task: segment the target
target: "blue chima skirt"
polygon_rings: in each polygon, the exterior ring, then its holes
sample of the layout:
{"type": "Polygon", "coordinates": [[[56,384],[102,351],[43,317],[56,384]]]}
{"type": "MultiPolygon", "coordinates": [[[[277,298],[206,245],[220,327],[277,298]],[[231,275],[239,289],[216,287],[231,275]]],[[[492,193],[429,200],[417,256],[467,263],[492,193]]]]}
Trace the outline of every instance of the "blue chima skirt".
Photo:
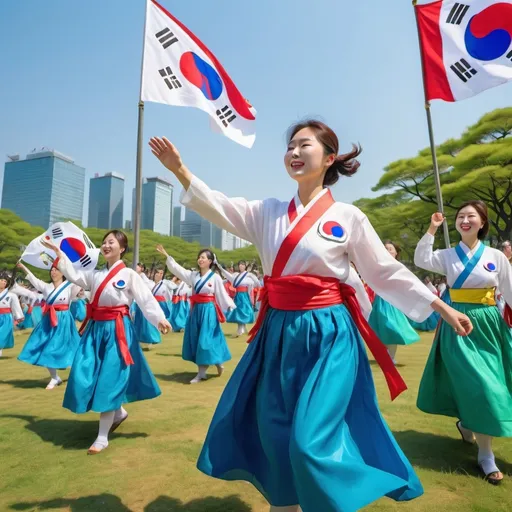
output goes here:
{"type": "Polygon", "coordinates": [[[437,327],[440,317],[439,313],[433,312],[424,322],[416,322],[410,319],[408,319],[411,326],[415,329],[419,331],[426,331],[424,332],[434,331],[437,327]]]}
{"type": "Polygon", "coordinates": [[[419,336],[410,324],[408,319],[403,313],[379,296],[376,296],[372,306],[372,310],[368,322],[379,338],[385,345],[408,345],[416,342],[420,340],[419,336]]]}
{"type": "Polygon", "coordinates": [[[288,506],[300,504],[304,512],[354,512],[383,496],[399,501],[409,500],[422,495],[423,489],[409,462],[397,444],[380,413],[369,363],[363,343],[348,311],[343,304],[307,311],[283,311],[270,308],[259,332],[246,351],[228,383],[219,402],[198,461],[198,468],[206,474],[225,480],[243,480],[251,482],[273,506],[288,506]]]}
{"type": "Polygon", "coordinates": [[[32,318],[33,326],[36,327],[42,320],[42,310],[41,306],[34,306],[33,309],[32,314],[32,318]]]}
{"type": "Polygon", "coordinates": [[[193,362],[199,365],[210,365],[221,364],[231,359],[231,355],[213,303],[200,303],[195,305],[187,321],[183,342],[182,357],[184,360],[193,362]]]}
{"type": "Polygon", "coordinates": [[[19,360],[33,365],[59,369],[70,367],[73,361],[80,339],[74,319],[69,311],[56,311],[58,324],[55,328],[51,326],[49,315],[45,315],[42,320],[32,332],[29,337],[18,358],[19,360]]]}
{"type": "Polygon", "coordinates": [[[164,302],[159,302],[159,304],[164,314],[166,319],[167,319],[170,317],[171,311],[169,306],[170,302],[166,301],[164,302]]]}
{"type": "Polygon", "coordinates": [[[116,410],[124,403],[155,398],[162,394],[136,339],[133,327],[129,318],[124,316],[124,323],[127,342],[134,364],[129,366],[124,363],[115,333],[115,321],[90,321],[82,337],[74,358],[65,393],[63,406],[75,413],[83,413],[91,410],[99,413],[116,410]]]}
{"type": "Polygon", "coordinates": [[[14,347],[14,337],[13,330],[14,324],[12,314],[0,314],[0,349],[9,349],[14,347]]]}
{"type": "Polygon", "coordinates": [[[254,323],[254,313],[253,306],[250,300],[249,293],[247,292],[237,292],[234,299],[234,302],[237,307],[229,313],[227,314],[226,319],[228,323],[247,324],[254,323]]]}
{"type": "Polygon", "coordinates": [[[34,326],[31,314],[28,314],[28,307],[24,307],[23,310],[24,316],[24,320],[17,325],[18,329],[22,330],[30,328],[33,328],[34,326]]]}
{"type": "Polygon", "coordinates": [[[157,344],[161,343],[161,336],[159,330],[148,321],[144,316],[139,306],[135,304],[135,313],[133,321],[133,325],[135,330],[135,335],[137,340],[142,343],[153,344],[157,344]]]}
{"type": "Polygon", "coordinates": [[[75,320],[79,322],[84,322],[86,315],[86,304],[85,300],[81,299],[76,300],[71,302],[70,309],[72,315],[75,320]]]}
{"type": "Polygon", "coordinates": [[[174,304],[172,309],[171,314],[169,321],[171,324],[173,331],[177,332],[184,329],[187,323],[189,317],[190,311],[190,305],[188,301],[179,301],[178,303],[174,304]]]}

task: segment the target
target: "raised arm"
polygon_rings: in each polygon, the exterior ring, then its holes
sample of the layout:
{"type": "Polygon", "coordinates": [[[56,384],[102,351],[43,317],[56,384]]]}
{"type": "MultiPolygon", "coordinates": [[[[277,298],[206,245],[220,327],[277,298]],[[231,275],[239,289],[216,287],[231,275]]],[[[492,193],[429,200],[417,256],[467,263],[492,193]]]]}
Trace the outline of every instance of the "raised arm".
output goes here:
{"type": "Polygon", "coordinates": [[[219,270],[223,277],[226,279],[231,283],[233,283],[235,278],[235,275],[229,272],[224,268],[222,266],[218,265],[219,270]]]}
{"type": "Polygon", "coordinates": [[[433,213],[430,226],[427,232],[418,243],[415,251],[414,262],[416,266],[423,269],[441,274],[446,275],[447,271],[445,262],[441,251],[433,251],[433,246],[437,230],[444,220],[443,214],[439,213],[433,213]]]}
{"type": "Polygon", "coordinates": [[[149,144],[154,155],[160,160],[162,164],[174,174],[183,186],[184,191],[181,197],[182,204],[196,212],[216,225],[232,233],[257,245],[262,238],[263,226],[262,220],[263,201],[249,201],[243,198],[229,198],[220,192],[211,190],[206,184],[193,175],[183,163],[180,154],[171,142],[165,138],[152,138],[149,144]]]}
{"type": "Polygon", "coordinates": [[[17,295],[13,293],[11,293],[11,298],[10,305],[12,314],[15,321],[21,320],[25,317],[23,312],[17,295]]]}
{"type": "Polygon", "coordinates": [[[33,302],[39,299],[38,294],[21,286],[17,284],[16,284],[11,287],[10,291],[17,295],[19,297],[26,297],[28,298],[33,302]]]}
{"type": "Polygon", "coordinates": [[[134,271],[130,272],[131,282],[131,286],[130,288],[135,301],[140,308],[144,316],[150,323],[156,327],[159,327],[162,323],[166,321],[163,311],[157,301],[152,294],[148,287],[143,281],[141,277],[134,271]]]}
{"type": "Polygon", "coordinates": [[[229,296],[226,291],[223,284],[221,277],[215,273],[214,280],[215,278],[215,298],[221,309],[223,311],[231,310],[236,308],[234,301],[229,296]]]}

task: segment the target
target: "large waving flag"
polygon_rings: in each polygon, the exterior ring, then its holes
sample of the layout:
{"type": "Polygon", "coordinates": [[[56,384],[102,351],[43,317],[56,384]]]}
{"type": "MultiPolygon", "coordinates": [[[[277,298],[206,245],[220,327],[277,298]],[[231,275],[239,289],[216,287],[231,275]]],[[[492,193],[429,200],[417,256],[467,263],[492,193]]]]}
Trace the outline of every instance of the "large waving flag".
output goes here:
{"type": "Polygon", "coordinates": [[[425,87],[427,100],[440,99],[453,102],[468,98],[488,89],[512,80],[512,0],[467,0],[460,2],[453,0],[441,0],[415,7],[422,53],[425,87]]]}
{"type": "Polygon", "coordinates": [[[195,107],[207,112],[211,117],[220,131],[233,140],[247,147],[251,147],[255,139],[255,110],[241,94],[232,80],[214,55],[193,33],[156,1],[147,0],[146,23],[141,92],[141,100],[171,105],[195,107]]]}
{"type": "Polygon", "coordinates": [[[99,249],[96,249],[94,245],[85,233],[71,222],[60,222],[54,224],[40,236],[33,240],[25,249],[21,257],[22,260],[35,267],[50,270],[57,254],[42,245],[41,240],[49,241],[60,248],[66,255],[77,269],[90,270],[94,269],[97,264],[99,256],[99,249]]]}

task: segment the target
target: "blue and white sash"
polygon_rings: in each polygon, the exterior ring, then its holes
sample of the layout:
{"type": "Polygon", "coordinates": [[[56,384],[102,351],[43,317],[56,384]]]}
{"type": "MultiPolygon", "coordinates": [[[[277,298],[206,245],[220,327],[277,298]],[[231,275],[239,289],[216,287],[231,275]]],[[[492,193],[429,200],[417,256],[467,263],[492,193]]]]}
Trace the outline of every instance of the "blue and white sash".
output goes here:
{"type": "Polygon", "coordinates": [[[4,300],[6,297],[9,291],[9,289],[6,289],[2,295],[0,297],[0,302],[4,300]]]}
{"type": "Polygon", "coordinates": [[[454,248],[458,256],[465,268],[462,272],[458,277],[452,287],[454,289],[459,289],[461,288],[480,260],[482,256],[485,249],[485,245],[480,242],[480,245],[477,250],[474,254],[470,260],[467,255],[459,244],[454,248]]]}
{"type": "Polygon", "coordinates": [[[235,288],[239,287],[244,278],[247,276],[248,272],[246,271],[244,272],[239,274],[235,279],[233,283],[233,285],[235,288]]]}
{"type": "Polygon", "coordinates": [[[153,296],[156,296],[158,292],[162,285],[163,281],[160,281],[153,289],[153,296]]]}
{"type": "Polygon", "coordinates": [[[196,294],[199,294],[202,289],[209,280],[213,277],[214,274],[211,270],[209,273],[198,280],[194,286],[194,290],[196,294]]]}
{"type": "Polygon", "coordinates": [[[55,289],[49,294],[47,300],[46,298],[46,302],[49,306],[50,305],[54,304],[59,295],[68,287],[72,284],[70,281],[66,281],[66,282],[61,284],[58,288],[55,289]]]}

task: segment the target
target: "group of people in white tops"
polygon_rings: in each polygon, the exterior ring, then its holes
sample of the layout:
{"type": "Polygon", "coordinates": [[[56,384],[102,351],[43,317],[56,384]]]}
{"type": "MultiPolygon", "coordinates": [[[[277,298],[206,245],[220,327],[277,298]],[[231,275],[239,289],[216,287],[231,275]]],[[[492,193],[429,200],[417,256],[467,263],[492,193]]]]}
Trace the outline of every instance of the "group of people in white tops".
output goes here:
{"type": "MultiPolygon", "coordinates": [[[[417,333],[403,318],[422,324],[435,313],[439,322],[416,402],[422,412],[452,417],[464,443],[477,445],[477,460],[484,478],[497,486],[503,479],[492,449],[493,437],[512,437],[512,333],[495,304],[498,294],[508,308],[512,303],[512,269],[507,255],[482,243],[489,231],[487,206],[479,200],[463,203],[455,214],[455,225],[462,241],[451,249],[434,250],[435,233],[446,219],[439,213],[432,215],[430,227],[416,248],[415,264],[428,272],[445,275],[450,297],[441,301],[439,289],[430,289],[399,262],[399,247],[392,242],[382,243],[367,217],[356,207],[335,201],[329,188],[342,176],[352,176],[358,169],[359,145],[343,155],[335,132],[321,121],[309,120],[294,125],[288,133],[284,164],[298,191],[290,201],[230,198],[208,186],[187,168],[175,146],[166,138],[151,138],[150,150],[184,187],[181,203],[228,231],[252,243],[258,249],[264,275],[259,315],[254,319],[253,289],[262,285],[242,261],[234,273],[221,269],[209,248],[198,252],[196,271],[182,267],[161,245],[156,247],[176,280],[164,280],[162,268],[149,280],[140,264],[136,272],[122,262],[129,245],[125,233],[114,229],[105,234],[100,249],[107,263],[102,270],[78,271],[60,248],[50,241],[43,244],[58,255],[50,272],[50,285],[38,280],[22,265],[31,283],[45,298],[44,316],[20,354],[22,360],[51,369],[72,366],[62,405],[74,413],[99,412],[99,433],[87,452],[92,455],[107,449],[110,434],[128,418],[126,403],[156,398],[161,392],[138,342],[156,343],[161,333],[184,329],[182,357],[198,366],[192,385],[205,381],[210,365],[221,375],[231,355],[221,325],[226,320],[236,323],[238,336],[247,332],[247,325],[254,322],[245,352],[224,388],[197,463],[199,470],[217,479],[249,481],[268,501],[273,512],[354,512],[383,496],[402,502],[422,495],[422,484],[380,413],[366,346],[383,372],[392,400],[407,388],[393,361],[392,345],[416,342],[417,333]],[[90,294],[86,319],[78,335],[68,304],[81,288],[90,294]],[[223,277],[236,292],[232,299],[223,277]]],[[[0,333],[5,344],[14,322],[24,317],[16,297],[0,274],[0,333]]]]}

